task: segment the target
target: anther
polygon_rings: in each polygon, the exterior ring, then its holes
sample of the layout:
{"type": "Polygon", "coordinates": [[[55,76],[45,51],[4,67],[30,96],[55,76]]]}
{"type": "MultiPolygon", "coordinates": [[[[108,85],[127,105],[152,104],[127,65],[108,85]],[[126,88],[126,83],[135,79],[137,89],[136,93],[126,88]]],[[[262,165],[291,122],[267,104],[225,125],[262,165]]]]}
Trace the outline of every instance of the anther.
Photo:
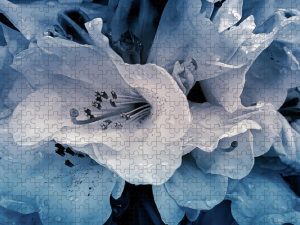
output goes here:
{"type": "Polygon", "coordinates": [[[73,167],[75,165],[69,160],[65,160],[65,165],[69,167],[73,167]]]}
{"type": "Polygon", "coordinates": [[[96,101],[101,102],[102,102],[102,97],[100,96],[96,96],[96,101]]]}
{"type": "Polygon", "coordinates": [[[222,5],[226,0],[220,0],[222,1],[215,2],[214,5],[215,7],[220,8],[222,5]]]}
{"type": "Polygon", "coordinates": [[[87,114],[85,115],[91,119],[94,118],[94,115],[92,115],[91,110],[87,108],[84,108],[84,112],[87,114]]]}
{"type": "Polygon", "coordinates": [[[116,107],[116,103],[112,100],[110,98],[110,101],[109,101],[112,107],[116,107]]]}
{"type": "Polygon", "coordinates": [[[103,121],[103,123],[101,125],[102,130],[106,130],[108,127],[112,122],[111,120],[107,120],[103,121]]]}
{"type": "Polygon", "coordinates": [[[113,91],[111,91],[111,94],[113,99],[117,99],[117,94],[113,91]]]}
{"type": "Polygon", "coordinates": [[[95,107],[99,110],[101,110],[102,107],[100,103],[95,101],[91,103],[93,104],[92,105],[95,107]]]}
{"type": "Polygon", "coordinates": [[[231,144],[231,147],[234,148],[238,147],[238,142],[237,141],[233,141],[231,144]]]}
{"type": "Polygon", "coordinates": [[[101,91],[103,92],[100,92],[100,96],[106,99],[108,99],[108,96],[106,92],[105,91],[101,91]]]}
{"type": "Polygon", "coordinates": [[[118,129],[123,127],[121,123],[119,122],[115,122],[114,124],[115,128],[119,128],[118,129]]]}

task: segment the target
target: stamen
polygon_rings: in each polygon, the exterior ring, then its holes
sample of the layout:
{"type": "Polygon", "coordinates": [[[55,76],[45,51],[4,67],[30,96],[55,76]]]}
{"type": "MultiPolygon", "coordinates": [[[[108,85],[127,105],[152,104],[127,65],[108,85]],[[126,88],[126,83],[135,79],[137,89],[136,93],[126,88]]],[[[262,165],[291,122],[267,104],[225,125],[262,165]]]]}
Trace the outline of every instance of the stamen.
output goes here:
{"type": "Polygon", "coordinates": [[[129,120],[130,118],[130,121],[135,121],[143,118],[148,115],[149,115],[150,111],[150,108],[148,109],[149,108],[145,109],[136,114],[135,114],[131,116],[130,116],[129,120]]]}
{"type": "Polygon", "coordinates": [[[114,101],[110,99],[109,101],[112,107],[117,107],[115,102],[114,101]]]}
{"type": "Polygon", "coordinates": [[[113,127],[117,128],[121,128],[124,126],[118,121],[113,122],[114,118],[121,115],[121,117],[132,121],[143,118],[149,114],[151,108],[149,104],[143,98],[139,96],[130,95],[126,96],[118,96],[115,91],[110,91],[111,97],[110,99],[105,91],[95,91],[95,100],[91,102],[91,106],[99,109],[92,112],[92,110],[84,107],[83,110],[85,114],[88,119],[80,120],[77,119],[79,115],[79,111],[74,108],[70,110],[70,114],[71,120],[74,124],[79,125],[87,124],[92,123],[98,121],[103,121],[100,125],[103,130],[108,129],[109,125],[113,123],[113,127]]]}
{"type": "Polygon", "coordinates": [[[94,101],[93,103],[92,101],[92,106],[96,107],[98,110],[101,110],[102,106],[101,105],[99,102],[94,101]]]}
{"type": "Polygon", "coordinates": [[[106,130],[108,127],[112,122],[111,120],[106,120],[102,123],[104,124],[101,124],[101,126],[102,130],[106,130]]]}
{"type": "Polygon", "coordinates": [[[100,94],[100,96],[106,99],[108,99],[108,96],[106,92],[105,91],[101,91],[100,94]]]}
{"type": "Polygon", "coordinates": [[[96,96],[96,99],[95,100],[99,102],[102,102],[102,97],[100,96],[96,96]]]}
{"type": "Polygon", "coordinates": [[[131,111],[126,113],[122,113],[121,116],[121,117],[127,119],[125,120],[129,120],[133,115],[136,115],[145,111],[145,110],[149,110],[150,108],[151,107],[147,104],[145,104],[131,111]]]}
{"type": "Polygon", "coordinates": [[[95,116],[86,120],[77,120],[77,118],[79,115],[79,113],[77,109],[71,109],[70,112],[71,119],[74,124],[78,125],[82,125],[91,123],[102,120],[113,117],[114,116],[121,115],[119,114],[123,112],[119,109],[112,112],[107,113],[100,116],[95,117],[95,116]]]}
{"type": "Polygon", "coordinates": [[[111,91],[111,94],[113,99],[117,99],[117,94],[113,91],[111,91]]]}
{"type": "Polygon", "coordinates": [[[143,100],[145,103],[145,101],[142,97],[136,96],[130,96],[118,95],[118,97],[117,95],[118,99],[126,99],[139,100],[143,100]]]}
{"type": "Polygon", "coordinates": [[[91,110],[87,108],[84,108],[84,112],[87,114],[85,115],[91,119],[94,118],[94,115],[92,115],[91,110]]]}
{"type": "Polygon", "coordinates": [[[119,122],[117,122],[114,124],[115,128],[118,128],[119,129],[123,127],[123,125],[119,122]]]}

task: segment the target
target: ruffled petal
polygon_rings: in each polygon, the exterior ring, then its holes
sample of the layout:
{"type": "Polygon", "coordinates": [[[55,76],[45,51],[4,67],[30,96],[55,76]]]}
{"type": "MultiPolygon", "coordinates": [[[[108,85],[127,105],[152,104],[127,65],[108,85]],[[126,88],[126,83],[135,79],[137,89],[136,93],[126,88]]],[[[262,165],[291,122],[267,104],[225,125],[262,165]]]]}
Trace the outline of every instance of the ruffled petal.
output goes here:
{"type": "Polygon", "coordinates": [[[57,149],[54,142],[50,142],[38,148],[28,149],[14,145],[11,136],[1,134],[0,150],[1,156],[1,177],[0,192],[1,198],[0,205],[7,208],[18,212],[25,213],[39,212],[41,220],[43,224],[102,224],[109,218],[111,211],[109,199],[117,178],[113,173],[91,160],[88,156],[75,154],[71,155],[65,151],[64,154],[56,154],[57,149]]]}
{"type": "Polygon", "coordinates": [[[242,11],[243,1],[241,0],[235,0],[231,1],[227,1],[223,2],[222,6],[218,9],[216,13],[213,17],[212,19],[213,23],[217,25],[218,27],[218,31],[221,32],[222,32],[234,25],[241,19],[242,15],[242,11]]]}
{"type": "MultiPolygon", "coordinates": [[[[221,73],[239,68],[243,65],[242,59],[236,62],[230,63],[230,58],[236,51],[239,46],[236,42],[239,39],[244,37],[243,32],[238,32],[242,34],[239,38],[234,38],[235,36],[228,37],[225,35],[219,33],[216,26],[208,19],[201,14],[198,5],[200,1],[194,1],[190,2],[182,1],[168,1],[161,19],[152,47],[148,60],[148,62],[154,63],[165,68],[170,72],[171,72],[176,61],[192,58],[196,61],[198,68],[194,75],[196,80],[203,80],[217,76],[221,73]],[[225,45],[227,49],[223,49],[225,45]]],[[[249,27],[242,31],[248,32],[249,27]]]]}
{"type": "MultiPolygon", "coordinates": [[[[269,151],[271,147],[274,143],[276,139],[280,136],[280,134],[282,127],[281,123],[278,119],[276,110],[272,104],[268,104],[260,103],[253,107],[257,110],[256,111],[250,114],[250,118],[254,121],[255,121],[261,126],[261,130],[258,130],[252,129],[251,132],[253,136],[253,153],[255,157],[261,156],[262,155],[269,151]]],[[[245,109],[245,113],[247,113],[247,109],[252,107],[246,107],[245,109]]]]}
{"type": "Polygon", "coordinates": [[[98,49],[89,45],[82,45],[74,42],[59,38],[55,38],[48,36],[40,38],[37,42],[37,46],[32,45],[30,48],[20,53],[14,60],[13,67],[25,75],[29,81],[34,86],[38,86],[47,84],[52,82],[52,74],[59,74],[67,76],[73,79],[79,80],[88,83],[96,89],[103,90],[109,89],[112,90],[117,90],[129,88],[129,86],[125,83],[120,74],[107,53],[105,49],[98,49]]]}
{"type": "Polygon", "coordinates": [[[184,212],[184,211],[169,194],[166,189],[167,188],[163,185],[159,185],[161,186],[154,186],[152,187],[155,203],[159,211],[161,217],[164,223],[171,225],[178,225],[183,218],[185,213],[184,212]]]}
{"type": "Polygon", "coordinates": [[[227,190],[227,178],[220,175],[207,174],[201,171],[196,165],[194,159],[190,156],[186,156],[183,160],[182,164],[180,168],[176,170],[175,174],[164,184],[167,191],[171,196],[176,201],[178,205],[185,207],[195,209],[206,210],[212,208],[223,200],[227,190]]]}
{"type": "MultiPolygon", "coordinates": [[[[210,102],[224,106],[227,111],[232,112],[236,110],[241,104],[240,96],[243,90],[245,82],[245,76],[249,69],[253,67],[252,65],[255,60],[260,64],[262,68],[257,68],[255,71],[265,74],[264,70],[270,70],[270,68],[264,66],[266,65],[265,60],[261,59],[256,60],[256,59],[273,41],[277,37],[281,35],[280,31],[289,24],[298,22],[298,19],[289,19],[284,16],[285,11],[277,12],[263,24],[255,29],[256,34],[250,33],[247,38],[239,47],[233,56],[231,57],[230,62],[233,62],[246,65],[234,71],[222,73],[217,77],[206,80],[201,82],[201,85],[208,100],[210,102]]],[[[256,85],[257,81],[250,84],[249,89],[253,88],[254,95],[259,96],[264,88],[256,85]],[[254,92],[258,90],[258,92],[254,92]]],[[[268,78],[268,83],[273,80],[268,78]]],[[[262,80],[260,85],[264,85],[263,80],[262,80]]],[[[282,70],[282,74],[287,72],[282,70]]],[[[244,32],[242,28],[240,32],[244,32]]],[[[225,31],[223,35],[227,35],[225,31]]],[[[270,73],[273,74],[274,70],[270,73]]]]}
{"type": "Polygon", "coordinates": [[[256,60],[246,75],[246,80],[245,87],[241,96],[242,101],[244,105],[250,105],[260,101],[269,102],[273,104],[277,110],[284,102],[287,95],[287,90],[290,88],[295,87],[300,85],[300,67],[298,59],[300,52],[300,48],[294,45],[290,45],[280,42],[274,42],[265,50],[262,53],[256,60]]]}
{"type": "Polygon", "coordinates": [[[213,151],[217,146],[219,141],[223,138],[227,138],[232,137],[251,129],[261,129],[261,127],[258,123],[251,119],[251,113],[255,112],[255,109],[253,108],[248,109],[247,113],[243,112],[238,112],[231,114],[225,111],[224,108],[218,106],[214,106],[208,103],[198,104],[200,103],[190,103],[193,118],[192,122],[191,127],[185,137],[186,147],[192,150],[193,148],[198,147],[203,150],[209,152],[213,151]]]}
{"type": "Polygon", "coordinates": [[[229,180],[229,185],[227,199],[232,200],[231,209],[234,218],[238,224],[248,225],[257,224],[273,225],[292,224],[300,224],[299,199],[287,185],[279,174],[273,171],[255,168],[248,176],[238,181],[229,180]]]}
{"type": "Polygon", "coordinates": [[[266,0],[262,1],[258,0],[253,0],[251,1],[243,1],[243,16],[242,20],[250,15],[253,15],[255,19],[255,24],[258,26],[265,22],[269,17],[273,15],[273,13],[281,9],[291,10],[294,9],[300,10],[300,8],[299,4],[293,4],[296,3],[292,0],[281,1],[271,0],[266,0]]]}
{"type": "Polygon", "coordinates": [[[199,149],[195,149],[192,154],[196,161],[198,167],[202,169],[205,172],[211,174],[217,174],[229,177],[233,179],[240,179],[248,175],[252,168],[254,164],[253,141],[253,137],[250,131],[246,131],[245,133],[237,135],[233,137],[227,138],[223,138],[219,143],[218,147],[212,152],[206,152],[199,149]],[[237,143],[238,146],[233,148],[231,143],[237,143]]]}
{"type": "Polygon", "coordinates": [[[277,119],[277,112],[271,104],[265,104],[261,103],[251,107],[243,107],[233,113],[228,113],[221,107],[212,105],[208,103],[201,104],[195,103],[190,103],[193,120],[191,127],[185,136],[185,152],[188,152],[197,147],[204,151],[209,152],[213,151],[217,146],[219,141],[224,138],[230,138],[250,130],[253,136],[253,153],[255,157],[259,156],[267,152],[274,142],[276,137],[278,137],[281,129],[281,124],[277,119]]]}

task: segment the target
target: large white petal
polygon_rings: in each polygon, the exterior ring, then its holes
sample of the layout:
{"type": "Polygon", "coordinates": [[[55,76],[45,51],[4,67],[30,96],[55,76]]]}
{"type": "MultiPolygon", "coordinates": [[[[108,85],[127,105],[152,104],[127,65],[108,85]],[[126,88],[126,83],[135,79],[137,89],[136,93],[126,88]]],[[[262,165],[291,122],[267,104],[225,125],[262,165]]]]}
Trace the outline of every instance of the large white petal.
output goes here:
{"type": "Polygon", "coordinates": [[[116,151],[104,145],[98,144],[93,145],[94,149],[95,160],[100,164],[107,166],[110,169],[114,171],[120,176],[127,181],[134,184],[150,184],[159,185],[165,183],[170,178],[181,163],[182,151],[182,142],[175,142],[170,144],[154,143],[145,141],[143,142],[135,142],[125,143],[124,149],[121,151],[116,151]]]}
{"type": "Polygon", "coordinates": [[[118,64],[118,69],[128,84],[137,90],[138,93],[142,95],[151,106],[151,110],[150,115],[145,118],[141,123],[136,122],[132,123],[129,121],[127,126],[122,129],[113,131],[108,131],[109,137],[103,136],[103,132],[96,123],[85,126],[70,127],[63,130],[60,134],[56,135],[62,142],[74,145],[79,145],[91,143],[103,143],[114,149],[121,150],[125,148],[129,148],[132,142],[141,142],[146,141],[153,144],[162,143],[168,143],[179,140],[187,131],[191,121],[191,117],[187,100],[185,96],[171,76],[163,69],[153,64],[139,65],[118,64]],[[81,138],[78,138],[79,133],[81,138]]]}
{"type": "Polygon", "coordinates": [[[54,133],[58,131],[65,126],[74,126],[70,117],[70,108],[81,108],[89,104],[91,99],[93,98],[93,92],[77,82],[72,81],[62,76],[53,77],[53,81],[51,85],[45,86],[27,96],[16,108],[10,121],[10,130],[16,142],[23,145],[34,145],[41,141],[50,139],[51,140],[54,133]]]}

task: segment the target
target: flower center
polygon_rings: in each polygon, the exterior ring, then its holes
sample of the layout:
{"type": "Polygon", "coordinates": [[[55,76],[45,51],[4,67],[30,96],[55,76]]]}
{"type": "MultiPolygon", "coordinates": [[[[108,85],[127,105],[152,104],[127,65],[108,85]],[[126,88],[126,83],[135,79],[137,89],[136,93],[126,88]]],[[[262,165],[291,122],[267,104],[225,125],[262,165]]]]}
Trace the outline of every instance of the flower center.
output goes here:
{"type": "Polygon", "coordinates": [[[104,130],[110,127],[115,128],[123,128],[124,123],[134,121],[140,122],[144,119],[150,114],[151,108],[150,104],[146,100],[140,96],[136,95],[119,95],[114,91],[110,91],[110,93],[103,91],[95,91],[95,97],[91,103],[89,107],[84,107],[82,111],[88,119],[83,119],[79,120],[78,118],[80,114],[78,109],[74,108],[70,109],[70,116],[73,123],[77,125],[89,124],[94,122],[101,121],[100,127],[104,130]]]}

